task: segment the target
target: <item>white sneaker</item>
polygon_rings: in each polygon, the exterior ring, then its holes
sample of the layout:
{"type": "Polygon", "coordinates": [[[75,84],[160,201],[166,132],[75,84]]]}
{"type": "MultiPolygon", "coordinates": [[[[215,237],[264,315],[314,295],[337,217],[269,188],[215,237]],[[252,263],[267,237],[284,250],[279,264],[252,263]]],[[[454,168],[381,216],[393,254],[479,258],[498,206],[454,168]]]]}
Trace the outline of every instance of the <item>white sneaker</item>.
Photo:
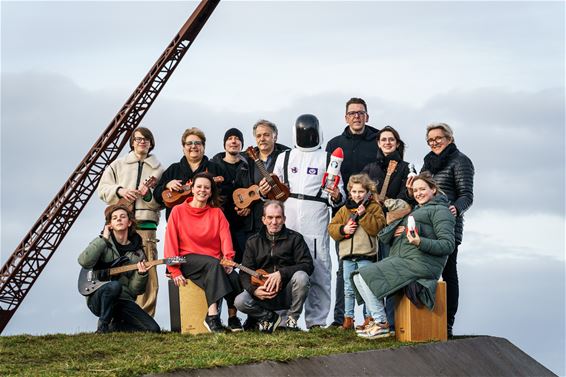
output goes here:
{"type": "Polygon", "coordinates": [[[297,320],[292,317],[288,317],[286,321],[286,328],[287,330],[296,331],[300,331],[300,328],[298,327],[297,320]]]}
{"type": "Polygon", "coordinates": [[[363,333],[358,333],[358,336],[368,339],[374,339],[383,338],[391,336],[391,333],[389,329],[389,324],[386,322],[374,322],[369,325],[363,333]]]}

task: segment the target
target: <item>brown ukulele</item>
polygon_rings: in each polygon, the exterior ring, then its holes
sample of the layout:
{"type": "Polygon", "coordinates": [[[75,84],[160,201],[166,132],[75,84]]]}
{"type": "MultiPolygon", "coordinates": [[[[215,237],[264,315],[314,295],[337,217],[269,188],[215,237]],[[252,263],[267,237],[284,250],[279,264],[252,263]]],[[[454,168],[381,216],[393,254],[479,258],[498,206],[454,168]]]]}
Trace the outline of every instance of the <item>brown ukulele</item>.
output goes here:
{"type": "MultiPolygon", "coordinates": [[[[154,188],[158,180],[153,176],[149,176],[144,182],[142,182],[138,188],[139,194],[138,192],[137,197],[144,197],[150,189],[154,188]]],[[[121,198],[115,205],[123,205],[127,207],[131,210],[133,210],[133,201],[125,198],[121,198]]],[[[106,208],[105,213],[112,208],[114,207],[111,205],[106,208]]]]}
{"type": "Polygon", "coordinates": [[[247,208],[255,201],[260,199],[259,186],[257,185],[253,185],[247,188],[240,188],[235,190],[232,195],[235,206],[241,209],[247,208]]]}
{"type": "Polygon", "coordinates": [[[223,258],[220,262],[221,265],[224,266],[236,268],[250,275],[251,277],[251,281],[252,285],[259,286],[263,286],[266,280],[269,273],[262,269],[254,270],[237,263],[233,261],[223,258]]]}
{"type": "Polygon", "coordinates": [[[390,181],[390,179],[396,168],[398,163],[397,161],[391,160],[388,165],[386,176],[384,180],[380,194],[378,196],[378,201],[383,204],[384,203],[387,191],[390,181]]]}
{"type": "Polygon", "coordinates": [[[263,177],[264,177],[271,187],[270,191],[267,193],[267,197],[272,200],[285,201],[289,197],[290,193],[289,188],[280,181],[278,177],[268,172],[263,163],[255,152],[253,147],[249,146],[246,151],[249,157],[253,159],[255,163],[263,177]]]}
{"type": "MultiPolygon", "coordinates": [[[[167,189],[162,192],[162,198],[164,203],[166,207],[171,208],[185,201],[191,193],[192,184],[192,180],[188,180],[187,184],[183,185],[179,191],[167,189]]],[[[224,181],[224,178],[221,176],[217,176],[213,178],[215,183],[220,183],[224,181]]]]}

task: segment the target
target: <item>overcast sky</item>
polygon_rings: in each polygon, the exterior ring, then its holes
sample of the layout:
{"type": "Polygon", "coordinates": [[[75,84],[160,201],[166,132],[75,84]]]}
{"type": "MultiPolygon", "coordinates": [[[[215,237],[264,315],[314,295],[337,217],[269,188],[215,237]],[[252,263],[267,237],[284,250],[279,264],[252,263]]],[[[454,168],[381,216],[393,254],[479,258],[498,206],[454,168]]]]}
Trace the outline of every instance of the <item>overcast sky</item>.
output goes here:
{"type": "MultiPolygon", "coordinates": [[[[142,123],[156,134],[155,154],[167,166],[181,157],[180,136],[185,128],[196,126],[206,131],[208,156],[221,151],[224,130],[238,126],[244,133],[246,146],[252,142],[251,126],[259,118],[268,118],[280,126],[280,142],[292,146],[291,128],[298,114],[313,113],[320,118],[326,141],[344,130],[344,103],[353,96],[366,98],[371,125],[380,128],[388,124],[398,129],[408,146],[406,158],[419,168],[426,153],[425,128],[429,122],[442,121],[454,127],[457,146],[473,160],[476,168],[474,204],[466,215],[464,239],[458,255],[462,298],[455,326],[455,334],[484,334],[505,337],[561,376],[564,372],[565,296],[565,189],[564,2],[221,2],[142,123]]],[[[196,2],[1,2],[1,264],[5,261],[195,8],[196,2]]],[[[76,290],[77,256],[102,227],[103,203],[94,196],[53,257],[2,335],[94,331],[97,322],[76,290]]],[[[166,282],[162,278],[156,318],[162,327],[169,328],[166,282]]],[[[163,241],[163,223],[159,232],[163,241]]]]}

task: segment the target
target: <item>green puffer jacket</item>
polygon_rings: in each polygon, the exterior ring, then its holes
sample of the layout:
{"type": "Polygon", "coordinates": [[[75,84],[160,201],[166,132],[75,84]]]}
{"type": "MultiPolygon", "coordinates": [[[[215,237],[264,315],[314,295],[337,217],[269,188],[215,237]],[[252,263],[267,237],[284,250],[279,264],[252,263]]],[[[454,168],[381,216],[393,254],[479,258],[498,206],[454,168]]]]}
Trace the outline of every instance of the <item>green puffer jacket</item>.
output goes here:
{"type": "MultiPolygon", "coordinates": [[[[449,254],[455,249],[455,219],[448,208],[449,202],[444,194],[433,197],[429,202],[415,208],[411,214],[415,219],[417,230],[421,240],[419,247],[414,246],[408,242],[406,235],[394,237],[395,228],[400,225],[407,226],[407,216],[392,223],[379,233],[380,240],[386,244],[392,245],[389,256],[381,261],[368,266],[363,267],[358,270],[364,280],[378,299],[382,298],[395,292],[415,281],[424,287],[419,296],[421,302],[431,310],[434,308],[437,281],[441,275],[449,254]]],[[[363,301],[356,290],[358,302],[363,301]]]]}
{"type": "MultiPolygon", "coordinates": [[[[96,265],[99,260],[105,263],[111,262],[120,257],[120,256],[112,240],[106,240],[100,236],[93,240],[79,256],[78,261],[81,266],[88,269],[92,269],[96,265]]],[[[138,295],[144,293],[147,281],[148,274],[140,275],[137,270],[133,270],[120,274],[118,278],[122,285],[122,291],[120,295],[120,299],[135,301],[138,295]]],[[[125,254],[130,260],[130,264],[136,263],[146,258],[142,249],[133,252],[128,252],[125,254]]],[[[87,303],[91,296],[87,296],[87,303]]],[[[140,237],[136,232],[135,236],[140,237]]]]}

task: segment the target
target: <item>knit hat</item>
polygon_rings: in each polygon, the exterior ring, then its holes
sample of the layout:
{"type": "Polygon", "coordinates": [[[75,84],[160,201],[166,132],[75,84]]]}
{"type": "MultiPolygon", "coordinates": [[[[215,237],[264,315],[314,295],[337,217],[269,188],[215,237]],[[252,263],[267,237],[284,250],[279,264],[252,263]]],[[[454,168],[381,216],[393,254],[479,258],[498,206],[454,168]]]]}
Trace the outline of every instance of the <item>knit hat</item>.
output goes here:
{"type": "Polygon", "coordinates": [[[401,199],[386,199],[384,204],[387,209],[386,220],[387,224],[389,224],[396,220],[401,218],[405,216],[411,212],[412,208],[408,203],[401,199]]]}
{"type": "Polygon", "coordinates": [[[244,142],[244,140],[242,132],[236,128],[230,128],[230,129],[226,131],[223,141],[225,146],[225,144],[226,140],[231,136],[235,136],[240,139],[243,148],[244,142]]]}

